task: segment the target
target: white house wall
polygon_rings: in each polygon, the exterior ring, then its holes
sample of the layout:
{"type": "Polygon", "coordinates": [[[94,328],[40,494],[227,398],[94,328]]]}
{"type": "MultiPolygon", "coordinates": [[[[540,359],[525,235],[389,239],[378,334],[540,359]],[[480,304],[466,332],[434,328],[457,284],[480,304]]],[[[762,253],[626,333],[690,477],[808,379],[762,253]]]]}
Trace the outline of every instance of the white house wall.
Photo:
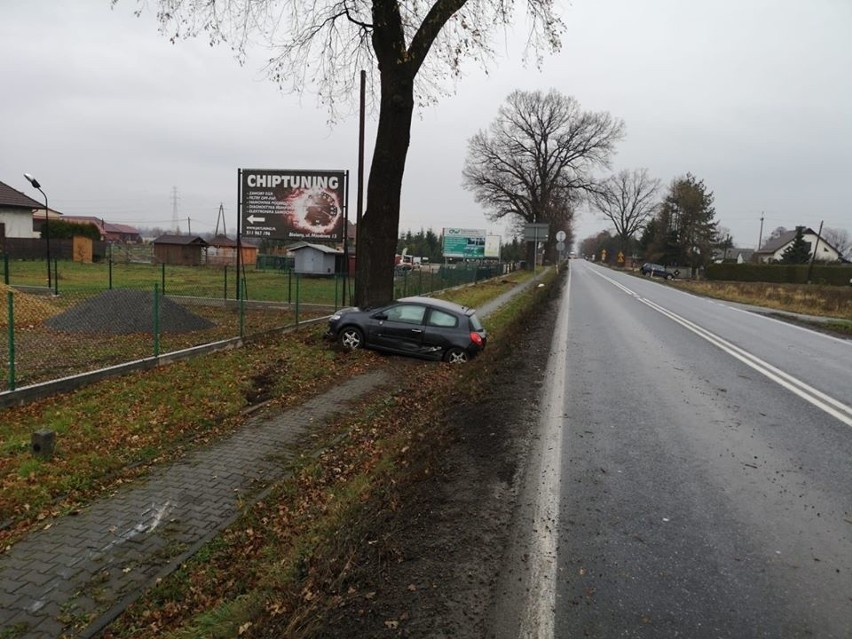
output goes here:
{"type": "Polygon", "coordinates": [[[38,235],[33,232],[33,215],[31,211],[27,210],[20,212],[20,210],[0,209],[0,223],[5,224],[5,235],[9,238],[32,238],[38,235]]]}
{"type": "MultiPolygon", "coordinates": [[[[829,262],[838,261],[840,257],[839,253],[827,244],[824,239],[819,239],[819,244],[817,251],[816,261],[829,262]]],[[[785,251],[793,242],[791,241],[774,252],[769,261],[781,262],[785,251]]],[[[811,256],[813,256],[813,250],[816,245],[818,238],[816,234],[807,233],[803,235],[803,239],[810,244],[809,251],[811,256]]],[[[762,258],[762,261],[767,262],[766,258],[762,258]]]]}

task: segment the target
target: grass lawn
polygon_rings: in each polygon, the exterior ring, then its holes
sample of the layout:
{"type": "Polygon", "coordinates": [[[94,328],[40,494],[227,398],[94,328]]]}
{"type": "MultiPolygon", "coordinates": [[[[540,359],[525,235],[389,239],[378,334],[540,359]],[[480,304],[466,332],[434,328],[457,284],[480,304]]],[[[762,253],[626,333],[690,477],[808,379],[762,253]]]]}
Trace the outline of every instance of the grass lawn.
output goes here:
{"type": "MultiPolygon", "coordinates": [[[[341,379],[357,373],[363,366],[376,364],[369,352],[352,358],[331,349],[321,340],[324,326],[312,325],[287,333],[275,331],[249,341],[244,348],[215,353],[146,371],[101,381],[77,392],[3,410],[0,433],[0,542],[9,543],[38,521],[74,508],[116,481],[136,476],[151,464],[160,463],[180,454],[185,447],[226,434],[239,426],[242,412],[261,395],[271,397],[282,408],[295,404],[341,379]],[[30,433],[42,429],[55,430],[59,442],[58,453],[50,462],[33,459],[29,453],[30,433]]],[[[93,339],[89,350],[74,350],[86,339],[69,336],[67,344],[50,351],[29,349],[43,354],[46,366],[63,373],[71,370],[70,352],[96,352],[100,364],[118,363],[109,339],[93,339]]],[[[474,307],[532,276],[524,272],[447,292],[447,297],[474,307]]],[[[150,343],[138,343],[138,358],[149,355],[150,343]]],[[[500,318],[488,322],[489,331],[499,331],[500,318]]],[[[223,337],[211,328],[210,342],[223,337]]],[[[183,347],[180,342],[171,342],[173,348],[183,347]]]]}

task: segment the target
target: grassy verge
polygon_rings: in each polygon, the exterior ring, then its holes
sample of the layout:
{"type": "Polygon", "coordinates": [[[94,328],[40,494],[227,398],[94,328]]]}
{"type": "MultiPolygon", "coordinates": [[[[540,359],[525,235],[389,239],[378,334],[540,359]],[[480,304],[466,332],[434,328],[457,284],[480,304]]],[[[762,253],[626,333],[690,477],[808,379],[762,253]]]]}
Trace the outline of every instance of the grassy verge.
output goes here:
{"type": "MultiPolygon", "coordinates": [[[[149,371],[101,381],[77,392],[2,411],[0,426],[0,545],[6,547],[53,516],[72,511],[110,487],[143,474],[154,465],[179,457],[188,447],[213,440],[234,431],[242,423],[245,409],[270,398],[280,409],[291,406],[370,365],[378,365],[381,360],[366,353],[359,357],[348,357],[325,346],[321,336],[324,326],[311,326],[292,333],[271,333],[241,349],[212,354],[149,371]],[[57,452],[51,460],[35,459],[30,453],[31,433],[44,429],[56,432],[57,452]]],[[[487,282],[452,292],[455,299],[474,306],[521,281],[526,276],[520,273],[495,284],[487,282]]]]}
{"type": "MultiPolygon", "coordinates": [[[[310,636],[315,625],[347,598],[369,597],[349,581],[352,556],[375,544],[375,521],[390,517],[399,505],[399,487],[430,474],[433,460],[450,441],[440,415],[455,402],[473,401],[488,379],[488,373],[512,329],[535,309],[548,290],[535,288],[525,292],[488,319],[492,347],[470,365],[462,367],[424,365],[415,379],[400,375],[391,387],[375,393],[322,429],[291,470],[290,479],[275,486],[263,500],[248,507],[240,520],[136,603],[107,630],[105,638],[156,637],[310,636]]],[[[366,353],[356,353],[351,359],[361,360],[366,353]]]]}
{"type": "Polygon", "coordinates": [[[725,282],[676,280],[673,284],[679,288],[710,297],[759,306],[788,312],[833,318],[843,323],[852,321],[852,287],[835,287],[816,285],[777,284],[753,282],[725,282]]]}

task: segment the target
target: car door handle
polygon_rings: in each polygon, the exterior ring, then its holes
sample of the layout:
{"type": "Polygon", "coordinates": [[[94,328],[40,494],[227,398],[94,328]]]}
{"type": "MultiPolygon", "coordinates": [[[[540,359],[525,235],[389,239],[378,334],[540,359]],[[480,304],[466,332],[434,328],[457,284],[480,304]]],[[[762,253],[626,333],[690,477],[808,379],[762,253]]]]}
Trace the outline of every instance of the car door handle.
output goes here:
{"type": "Polygon", "coordinates": [[[417,333],[422,333],[422,329],[411,329],[412,332],[417,333]]]}

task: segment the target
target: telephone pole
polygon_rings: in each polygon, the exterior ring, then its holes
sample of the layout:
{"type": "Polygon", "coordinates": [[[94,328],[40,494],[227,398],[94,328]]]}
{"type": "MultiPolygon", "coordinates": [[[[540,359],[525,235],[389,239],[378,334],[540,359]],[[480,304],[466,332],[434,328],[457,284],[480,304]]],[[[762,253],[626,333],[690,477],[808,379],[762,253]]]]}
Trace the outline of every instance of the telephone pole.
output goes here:
{"type": "Polygon", "coordinates": [[[759,251],[761,247],[762,239],[762,234],[764,219],[764,214],[765,213],[761,212],[760,224],[759,241],[758,239],[757,250],[759,251]]]}
{"type": "Polygon", "coordinates": [[[173,214],[172,219],[173,227],[175,234],[180,234],[178,212],[178,200],[179,200],[177,188],[176,186],[173,186],[172,191],[172,204],[173,214]]]}

